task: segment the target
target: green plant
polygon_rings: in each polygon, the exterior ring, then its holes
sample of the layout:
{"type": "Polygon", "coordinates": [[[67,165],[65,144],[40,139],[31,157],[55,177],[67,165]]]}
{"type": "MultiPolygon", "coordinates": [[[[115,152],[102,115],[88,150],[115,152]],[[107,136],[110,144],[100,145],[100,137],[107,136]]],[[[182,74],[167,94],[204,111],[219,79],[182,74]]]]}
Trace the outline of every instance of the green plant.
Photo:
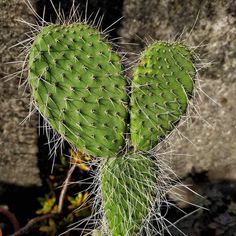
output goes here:
{"type": "Polygon", "coordinates": [[[186,111],[189,99],[193,92],[193,83],[196,71],[193,62],[193,56],[190,49],[179,43],[156,42],[147,47],[141,55],[137,66],[133,73],[133,78],[131,84],[131,90],[129,94],[127,79],[123,74],[119,54],[115,52],[104,34],[83,22],[68,24],[55,24],[42,27],[37,35],[33,39],[33,43],[29,50],[29,54],[27,63],[29,68],[28,79],[32,92],[32,96],[38,110],[53,128],[67,141],[74,147],[81,151],[97,158],[100,166],[96,179],[101,185],[97,191],[102,200],[102,218],[100,227],[102,235],[123,236],[132,236],[141,233],[150,218],[155,203],[160,203],[161,199],[165,194],[168,180],[163,173],[162,167],[152,149],[172,131],[186,111]]]}
{"type": "MultiPolygon", "coordinates": [[[[148,152],[159,143],[175,126],[187,109],[188,101],[192,94],[193,90],[193,79],[195,75],[195,69],[193,63],[193,57],[190,51],[184,46],[178,43],[157,42],[147,47],[140,57],[139,62],[133,74],[131,97],[130,125],[131,143],[134,149],[134,153],[120,158],[111,158],[103,163],[101,174],[101,180],[102,198],[104,202],[104,210],[108,227],[107,234],[110,231],[112,235],[116,236],[121,235],[134,235],[140,232],[145,219],[151,211],[157,196],[161,192],[159,188],[161,189],[158,169],[164,167],[157,165],[158,161],[148,152]]],[[[164,187],[167,183],[161,183],[164,187]]]]}
{"type": "Polygon", "coordinates": [[[123,135],[126,128],[126,124],[128,95],[125,91],[126,87],[126,80],[121,75],[122,70],[118,55],[113,51],[100,32],[85,24],[78,23],[67,25],[52,25],[42,28],[41,32],[37,35],[31,48],[28,63],[30,68],[28,80],[31,86],[34,99],[41,113],[49,122],[54,129],[67,141],[77,148],[88,154],[96,156],[104,156],[108,157],[116,155],[124,145],[124,140],[123,135]],[[92,141],[96,138],[96,143],[92,141]]]}
{"type": "Polygon", "coordinates": [[[134,235],[140,231],[140,226],[143,222],[144,218],[148,215],[153,203],[155,202],[156,195],[157,173],[155,164],[152,160],[152,157],[143,155],[139,153],[133,153],[120,158],[110,158],[104,161],[101,170],[101,187],[104,210],[108,228],[106,231],[112,235],[116,236],[121,235],[134,235]]]}
{"type": "Polygon", "coordinates": [[[171,131],[175,128],[176,123],[180,120],[181,116],[186,112],[188,101],[192,94],[193,90],[193,80],[196,72],[193,63],[193,55],[184,45],[177,43],[157,42],[147,47],[147,48],[141,55],[139,63],[133,73],[131,103],[131,141],[135,149],[135,150],[148,151],[155,146],[171,131]]]}

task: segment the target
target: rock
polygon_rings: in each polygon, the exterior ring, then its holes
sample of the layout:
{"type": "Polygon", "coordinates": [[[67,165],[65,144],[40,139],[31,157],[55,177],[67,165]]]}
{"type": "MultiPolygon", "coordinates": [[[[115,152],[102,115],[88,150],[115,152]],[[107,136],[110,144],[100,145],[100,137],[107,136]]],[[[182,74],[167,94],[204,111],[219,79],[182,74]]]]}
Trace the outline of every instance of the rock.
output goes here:
{"type": "Polygon", "coordinates": [[[222,80],[223,79],[211,80],[203,77],[202,89],[217,103],[215,103],[206,96],[202,96],[202,100],[199,105],[200,113],[200,119],[193,120],[188,126],[183,125],[180,129],[180,131],[183,135],[181,139],[181,134],[175,133],[169,140],[173,149],[175,150],[175,153],[185,153],[188,155],[179,155],[173,156],[173,165],[176,170],[178,175],[183,176],[192,171],[193,169],[198,172],[208,171],[209,178],[212,180],[236,180],[236,175],[235,171],[236,165],[236,148],[235,144],[236,136],[236,110],[235,106],[236,96],[236,83],[222,80]],[[190,141],[185,138],[186,136],[190,141]]]}
{"type": "MultiPolygon", "coordinates": [[[[196,54],[202,58],[200,66],[211,63],[207,68],[199,70],[199,74],[203,91],[194,100],[194,104],[198,106],[200,118],[196,119],[196,113],[191,113],[194,117],[190,123],[179,128],[179,132],[174,132],[168,140],[172,149],[177,153],[187,155],[173,155],[173,167],[175,171],[181,177],[185,176],[195,168],[195,172],[208,171],[210,179],[219,180],[236,180],[236,147],[235,143],[236,137],[236,108],[235,104],[236,98],[236,4],[234,0],[199,1],[201,0],[188,1],[172,0],[152,0],[148,1],[140,0],[125,0],[123,12],[124,18],[120,34],[123,38],[122,43],[136,43],[139,45],[125,45],[126,51],[133,51],[140,53],[147,42],[152,42],[152,40],[179,40],[192,47],[196,54]]],[[[134,60],[133,54],[130,58],[134,60]]]]}
{"type": "Polygon", "coordinates": [[[33,116],[29,122],[27,122],[23,125],[20,124],[28,114],[29,97],[27,91],[24,95],[22,90],[18,90],[19,80],[17,78],[9,80],[2,78],[7,75],[12,74],[19,70],[19,64],[7,64],[5,63],[22,60],[25,58],[19,56],[20,51],[19,47],[11,49],[9,48],[20,41],[26,38],[25,33],[30,30],[27,26],[17,21],[17,20],[22,18],[29,22],[34,22],[34,17],[30,11],[26,6],[23,0],[2,0],[0,3],[0,33],[0,44],[1,46],[0,51],[1,55],[0,64],[0,75],[1,79],[0,88],[0,108],[1,112],[0,121],[0,142],[1,146],[0,165],[0,184],[11,184],[25,186],[41,184],[37,162],[38,145],[37,144],[37,127],[36,116],[33,116]]]}

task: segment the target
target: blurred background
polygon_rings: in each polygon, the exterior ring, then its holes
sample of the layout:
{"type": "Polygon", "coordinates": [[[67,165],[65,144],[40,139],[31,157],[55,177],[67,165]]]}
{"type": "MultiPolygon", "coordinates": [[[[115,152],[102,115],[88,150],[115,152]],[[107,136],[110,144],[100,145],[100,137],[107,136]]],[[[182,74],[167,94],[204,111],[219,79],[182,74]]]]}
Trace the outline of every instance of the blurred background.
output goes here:
{"type": "MultiPolygon", "coordinates": [[[[192,117],[190,121],[182,125],[168,140],[168,147],[158,150],[161,153],[168,153],[167,158],[171,158],[171,166],[184,183],[204,197],[200,198],[190,192],[183,190],[182,194],[185,201],[192,202],[208,210],[200,209],[196,211],[194,207],[177,201],[177,205],[184,211],[191,214],[187,217],[179,210],[170,208],[167,218],[172,222],[183,217],[176,225],[180,230],[170,226],[170,232],[165,235],[211,236],[220,235],[232,236],[236,235],[236,81],[236,0],[192,0],[88,0],[87,14],[93,18],[99,9],[99,16],[103,16],[101,28],[105,29],[114,22],[119,21],[112,26],[113,30],[108,33],[111,38],[116,38],[115,42],[121,45],[120,51],[129,52],[127,56],[130,61],[134,60],[147,44],[155,40],[179,40],[190,46],[201,59],[198,66],[200,86],[195,97],[192,101],[194,108],[190,113],[192,117]]],[[[19,81],[16,76],[16,79],[0,79],[0,143],[1,147],[0,164],[0,230],[0,235],[9,235],[23,227],[30,219],[37,218],[40,222],[35,222],[29,227],[15,235],[58,235],[63,232],[69,224],[90,214],[90,205],[79,215],[74,215],[70,212],[86,199],[86,192],[84,187],[79,185],[68,189],[68,196],[62,216],[50,217],[57,206],[56,202],[60,193],[57,187],[61,185],[66,177],[69,169],[67,158],[75,156],[83,161],[85,157],[79,153],[73,153],[65,143],[63,155],[58,155],[53,173],[51,169],[54,160],[49,158],[46,136],[38,128],[42,123],[41,118],[36,115],[22,125],[21,123],[28,114],[29,104],[28,90],[18,89],[19,81]]],[[[0,78],[19,71],[24,56],[19,47],[8,49],[15,44],[27,38],[28,26],[17,20],[22,19],[33,24],[37,22],[35,16],[22,0],[0,0],[0,78]],[[14,61],[19,63],[8,63],[14,61]]],[[[47,21],[55,23],[56,15],[49,0],[29,0],[36,12],[47,21]]],[[[68,16],[73,0],[52,0],[58,10],[59,4],[68,16]]],[[[89,170],[85,167],[74,172],[71,178],[78,181],[89,176],[89,170]]],[[[75,0],[83,17],[85,13],[86,1],[75,0]]],[[[80,230],[66,235],[84,235],[80,230]]],[[[170,193],[170,201],[176,201],[170,193]]]]}

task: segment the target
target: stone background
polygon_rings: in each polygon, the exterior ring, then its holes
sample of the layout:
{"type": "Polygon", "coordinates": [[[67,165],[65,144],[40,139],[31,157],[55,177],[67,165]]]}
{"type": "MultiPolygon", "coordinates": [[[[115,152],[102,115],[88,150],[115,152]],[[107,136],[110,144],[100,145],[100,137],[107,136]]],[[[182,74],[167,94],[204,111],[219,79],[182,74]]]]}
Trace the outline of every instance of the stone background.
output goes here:
{"type": "Polygon", "coordinates": [[[12,184],[20,186],[40,185],[39,171],[37,165],[37,155],[38,149],[37,142],[37,126],[36,117],[32,117],[31,121],[27,122],[23,125],[20,124],[28,114],[29,97],[27,97],[27,93],[23,95],[23,89],[18,90],[19,80],[18,78],[9,80],[2,78],[7,75],[12,74],[19,70],[19,64],[9,64],[8,62],[23,60],[23,58],[19,57],[20,49],[18,48],[8,49],[12,46],[26,38],[25,33],[29,30],[25,25],[18,22],[17,19],[24,19],[29,22],[34,20],[33,16],[27,8],[22,0],[1,0],[0,3],[0,144],[1,148],[0,161],[0,184],[12,184]]]}

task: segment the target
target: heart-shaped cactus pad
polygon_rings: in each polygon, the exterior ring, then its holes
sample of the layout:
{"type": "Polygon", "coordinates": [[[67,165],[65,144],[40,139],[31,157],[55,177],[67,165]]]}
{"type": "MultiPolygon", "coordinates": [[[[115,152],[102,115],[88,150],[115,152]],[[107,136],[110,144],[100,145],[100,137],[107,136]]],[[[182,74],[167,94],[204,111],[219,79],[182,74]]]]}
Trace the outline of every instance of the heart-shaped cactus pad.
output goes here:
{"type": "Polygon", "coordinates": [[[189,100],[193,92],[193,85],[196,72],[193,62],[193,56],[190,50],[181,44],[177,43],[156,42],[156,43],[150,45],[141,55],[139,63],[133,74],[131,100],[131,141],[136,150],[148,151],[155,146],[172,130],[174,129],[177,122],[186,111],[189,100]]]}
{"type": "Polygon", "coordinates": [[[112,48],[103,35],[97,30],[85,24],[78,23],[67,25],[52,25],[43,27],[41,31],[35,38],[32,46],[29,52],[29,72],[28,79],[33,95],[34,99],[41,114],[62,137],[74,146],[84,152],[90,155],[108,157],[117,155],[125,145],[124,134],[127,128],[126,121],[128,114],[127,108],[128,98],[126,90],[126,79],[121,75],[122,69],[119,56],[112,48]]]}

